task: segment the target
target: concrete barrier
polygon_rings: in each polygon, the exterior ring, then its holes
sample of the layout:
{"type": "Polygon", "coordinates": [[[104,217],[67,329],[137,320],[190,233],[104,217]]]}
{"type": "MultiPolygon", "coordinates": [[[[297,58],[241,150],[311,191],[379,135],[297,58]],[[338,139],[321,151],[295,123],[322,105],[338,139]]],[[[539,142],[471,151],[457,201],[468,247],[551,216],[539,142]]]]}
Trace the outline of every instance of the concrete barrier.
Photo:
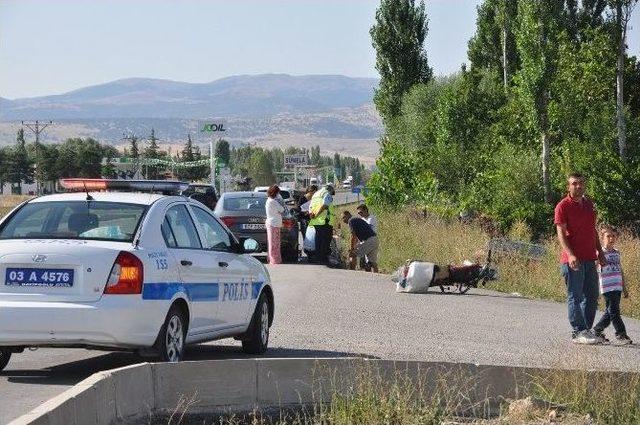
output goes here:
{"type": "MultiPolygon", "coordinates": [[[[500,399],[519,397],[535,377],[551,370],[518,367],[411,361],[400,361],[343,357],[339,358],[303,358],[218,360],[175,363],[144,363],[95,374],[25,415],[13,421],[11,425],[35,424],[104,425],[149,417],[153,414],[171,413],[181,406],[193,414],[247,411],[257,408],[282,407],[327,402],[336,393],[347,395],[353,392],[358,380],[371,379],[374,384],[387,385],[395,382],[417,389],[416,394],[425,394],[443,385],[454,387],[465,386],[465,403],[473,404],[484,403],[484,409],[494,409],[500,399]]],[[[594,372],[619,376],[621,372],[594,372]]]]}
{"type": "Polygon", "coordinates": [[[173,409],[183,400],[192,400],[196,401],[188,411],[195,412],[206,412],[222,408],[231,407],[238,409],[252,409],[256,403],[258,387],[257,382],[257,359],[241,359],[239,360],[222,360],[199,362],[184,362],[176,364],[162,363],[151,365],[154,370],[154,382],[152,390],[155,396],[157,410],[164,410],[173,409]]]}

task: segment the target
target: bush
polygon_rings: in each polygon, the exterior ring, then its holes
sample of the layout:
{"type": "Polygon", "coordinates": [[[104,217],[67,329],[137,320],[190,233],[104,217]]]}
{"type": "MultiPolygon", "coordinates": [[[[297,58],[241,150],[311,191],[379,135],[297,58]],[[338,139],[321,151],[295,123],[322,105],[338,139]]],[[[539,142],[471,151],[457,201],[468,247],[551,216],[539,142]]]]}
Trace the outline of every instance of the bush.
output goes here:
{"type": "Polygon", "coordinates": [[[530,226],[534,237],[544,233],[550,228],[553,215],[553,207],[545,203],[538,155],[532,151],[519,148],[512,145],[503,145],[491,159],[491,165],[482,173],[474,184],[474,191],[470,203],[475,209],[483,212],[497,222],[504,232],[517,222],[522,222],[530,226]]]}

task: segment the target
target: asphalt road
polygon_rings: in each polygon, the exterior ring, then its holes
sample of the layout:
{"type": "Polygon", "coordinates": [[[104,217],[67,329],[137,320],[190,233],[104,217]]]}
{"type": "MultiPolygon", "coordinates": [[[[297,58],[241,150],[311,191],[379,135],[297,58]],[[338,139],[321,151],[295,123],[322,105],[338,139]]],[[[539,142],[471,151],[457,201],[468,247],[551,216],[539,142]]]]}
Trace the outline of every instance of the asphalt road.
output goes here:
{"type": "MultiPolygon", "coordinates": [[[[315,357],[363,355],[382,358],[551,367],[578,367],[640,370],[640,350],[639,346],[575,346],[570,341],[565,305],[556,303],[529,299],[482,290],[472,290],[466,295],[432,293],[426,294],[396,294],[392,283],[387,276],[328,269],[321,266],[300,264],[292,265],[269,266],[276,291],[276,312],[268,357],[315,357]]],[[[19,416],[95,372],[136,363],[141,359],[131,354],[73,350],[42,349],[13,356],[6,370],[0,373],[0,425],[19,416]]],[[[197,346],[188,351],[187,360],[215,359],[243,357],[238,341],[223,340],[215,343],[197,346]]],[[[640,339],[640,321],[627,319],[626,324],[631,338],[640,339]]]]}

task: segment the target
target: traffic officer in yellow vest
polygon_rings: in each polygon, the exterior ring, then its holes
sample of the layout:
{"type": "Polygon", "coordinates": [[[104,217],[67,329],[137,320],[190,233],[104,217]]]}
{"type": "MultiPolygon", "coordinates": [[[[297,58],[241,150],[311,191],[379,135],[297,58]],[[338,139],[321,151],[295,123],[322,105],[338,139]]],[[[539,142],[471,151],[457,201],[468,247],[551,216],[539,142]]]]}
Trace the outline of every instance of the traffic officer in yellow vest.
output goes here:
{"type": "Polygon", "coordinates": [[[327,264],[330,253],[330,246],[333,235],[333,227],[336,221],[335,214],[335,209],[333,205],[333,196],[335,193],[333,186],[328,185],[317,191],[313,196],[310,203],[310,218],[309,225],[315,227],[315,242],[316,248],[314,258],[318,262],[322,264],[327,264]]]}

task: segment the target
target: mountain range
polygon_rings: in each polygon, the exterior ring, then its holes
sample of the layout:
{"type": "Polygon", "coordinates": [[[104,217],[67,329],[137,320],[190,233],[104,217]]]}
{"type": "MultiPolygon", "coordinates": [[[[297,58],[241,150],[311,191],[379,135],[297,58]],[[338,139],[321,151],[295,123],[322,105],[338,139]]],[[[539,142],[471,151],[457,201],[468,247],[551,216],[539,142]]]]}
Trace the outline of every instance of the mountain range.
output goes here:
{"type": "Polygon", "coordinates": [[[210,134],[199,134],[199,127],[204,120],[221,119],[226,123],[227,132],[223,135],[233,143],[253,143],[267,146],[288,145],[306,146],[320,144],[323,150],[353,154],[358,153],[375,158],[378,147],[376,141],[382,130],[381,122],[372,104],[373,93],[378,83],[377,79],[327,75],[292,76],[284,74],[235,75],[206,83],[190,83],[157,79],[131,78],[83,88],[59,95],[14,99],[0,98],[0,144],[12,143],[21,120],[53,120],[55,124],[46,129],[45,141],[59,141],[69,137],[93,137],[104,143],[121,144],[123,134],[135,134],[145,137],[152,127],[165,144],[182,143],[190,133],[197,142],[204,143],[210,134]]]}

